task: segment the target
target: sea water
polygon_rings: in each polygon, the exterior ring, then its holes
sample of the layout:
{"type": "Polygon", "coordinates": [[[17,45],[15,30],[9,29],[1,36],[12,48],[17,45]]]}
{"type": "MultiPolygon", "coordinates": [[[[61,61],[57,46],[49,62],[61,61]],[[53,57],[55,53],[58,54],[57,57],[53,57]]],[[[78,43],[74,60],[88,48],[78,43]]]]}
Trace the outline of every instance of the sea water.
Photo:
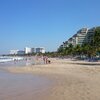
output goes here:
{"type": "Polygon", "coordinates": [[[1,56],[0,59],[0,67],[4,67],[8,66],[6,67],[13,66],[20,66],[18,67],[23,66],[33,65],[34,64],[34,60],[31,58],[32,59],[23,57],[18,57],[4,56],[5,57],[1,56]],[[27,60],[26,61],[26,59],[27,59],[27,60]]]}
{"type": "Polygon", "coordinates": [[[14,61],[17,60],[15,61],[23,60],[23,57],[14,57],[4,56],[0,56],[0,63],[9,62],[14,61]]]}

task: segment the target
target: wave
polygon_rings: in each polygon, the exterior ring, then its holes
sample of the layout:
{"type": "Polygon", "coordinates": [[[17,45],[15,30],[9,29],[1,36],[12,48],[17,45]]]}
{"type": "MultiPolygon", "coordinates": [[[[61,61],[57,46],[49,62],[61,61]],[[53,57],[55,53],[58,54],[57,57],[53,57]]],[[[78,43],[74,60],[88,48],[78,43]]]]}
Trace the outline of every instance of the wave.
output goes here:
{"type": "Polygon", "coordinates": [[[8,62],[15,61],[23,60],[23,57],[6,57],[8,56],[2,57],[1,55],[0,59],[0,63],[8,62]]]}

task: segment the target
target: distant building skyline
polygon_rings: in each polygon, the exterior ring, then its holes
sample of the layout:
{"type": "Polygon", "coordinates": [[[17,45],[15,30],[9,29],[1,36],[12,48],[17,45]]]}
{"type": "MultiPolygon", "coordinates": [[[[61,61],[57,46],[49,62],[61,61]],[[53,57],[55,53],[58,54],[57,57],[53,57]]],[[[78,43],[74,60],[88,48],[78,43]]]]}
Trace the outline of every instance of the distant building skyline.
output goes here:
{"type": "Polygon", "coordinates": [[[17,50],[19,49],[10,50],[10,53],[8,54],[15,55],[22,55],[26,54],[39,53],[45,53],[46,52],[44,47],[37,47],[33,48],[29,47],[25,47],[24,50],[17,50]]]}

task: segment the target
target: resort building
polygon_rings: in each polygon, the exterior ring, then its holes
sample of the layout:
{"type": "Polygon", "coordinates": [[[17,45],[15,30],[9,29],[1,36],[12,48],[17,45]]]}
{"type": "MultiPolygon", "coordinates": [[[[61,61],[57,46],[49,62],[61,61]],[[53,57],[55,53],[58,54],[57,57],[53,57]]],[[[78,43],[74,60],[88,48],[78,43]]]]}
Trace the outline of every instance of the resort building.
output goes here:
{"type": "Polygon", "coordinates": [[[36,48],[36,53],[45,53],[45,48],[41,47],[40,48],[36,48]]]}
{"type": "Polygon", "coordinates": [[[38,48],[32,48],[26,47],[25,50],[25,54],[38,53],[45,53],[45,48],[42,47],[38,48]]]}
{"type": "Polygon", "coordinates": [[[32,53],[32,49],[28,47],[25,47],[25,54],[31,54],[32,53]]]}
{"type": "Polygon", "coordinates": [[[87,28],[83,28],[78,31],[77,32],[77,33],[70,38],[67,40],[69,41],[63,42],[63,46],[66,47],[68,47],[70,43],[71,44],[74,46],[79,45],[77,44],[81,45],[87,41],[87,37],[88,29],[87,28]]]}
{"type": "Polygon", "coordinates": [[[81,45],[87,41],[87,37],[88,29],[86,28],[82,28],[82,29],[78,31],[75,37],[75,45],[77,45],[77,44],[81,45]]]}
{"type": "Polygon", "coordinates": [[[90,43],[92,40],[92,38],[95,32],[96,27],[92,27],[94,28],[89,29],[87,35],[87,43],[90,43]]]}
{"type": "Polygon", "coordinates": [[[78,31],[76,31],[78,32],[66,41],[64,42],[63,43],[60,47],[68,47],[70,43],[71,44],[74,45],[72,46],[81,45],[85,43],[90,43],[93,38],[92,38],[95,32],[95,29],[99,27],[94,27],[90,29],[86,28],[83,28],[78,31]]]}

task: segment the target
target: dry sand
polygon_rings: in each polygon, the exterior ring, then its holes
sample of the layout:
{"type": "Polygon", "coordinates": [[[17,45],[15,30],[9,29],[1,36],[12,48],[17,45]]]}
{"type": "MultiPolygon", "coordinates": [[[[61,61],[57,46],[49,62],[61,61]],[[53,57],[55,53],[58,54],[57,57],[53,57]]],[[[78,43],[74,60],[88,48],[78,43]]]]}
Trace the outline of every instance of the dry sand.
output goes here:
{"type": "Polygon", "coordinates": [[[53,86],[49,88],[48,89],[48,90],[38,96],[39,97],[33,100],[100,100],[100,62],[95,63],[95,62],[93,63],[81,61],[73,61],[69,59],[51,59],[51,64],[43,65],[36,65],[24,67],[10,67],[7,69],[9,72],[18,73],[32,73],[36,75],[43,75],[44,77],[48,77],[48,78],[53,80],[55,81],[53,86]]]}

